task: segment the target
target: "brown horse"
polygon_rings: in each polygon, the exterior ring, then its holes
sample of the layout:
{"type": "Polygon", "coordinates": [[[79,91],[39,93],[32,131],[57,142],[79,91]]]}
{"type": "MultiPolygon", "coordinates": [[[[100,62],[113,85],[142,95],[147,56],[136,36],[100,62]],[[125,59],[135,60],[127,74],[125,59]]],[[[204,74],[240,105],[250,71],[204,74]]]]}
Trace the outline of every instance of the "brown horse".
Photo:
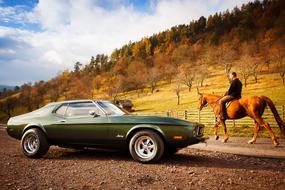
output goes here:
{"type": "MultiPolygon", "coordinates": [[[[280,129],[282,134],[285,135],[285,124],[280,117],[271,99],[265,96],[249,96],[236,100],[234,100],[227,109],[227,113],[228,119],[239,119],[248,116],[254,120],[255,124],[254,135],[252,139],[248,143],[252,144],[256,142],[256,140],[261,124],[266,128],[270,135],[273,143],[276,147],[279,144],[268,122],[263,119],[262,116],[267,105],[269,106],[280,129]]],[[[223,97],[217,95],[211,94],[203,94],[198,91],[199,96],[200,94],[199,103],[200,101],[199,109],[202,110],[202,108],[208,104],[212,107],[214,112],[217,117],[220,111],[219,99],[223,97]]],[[[226,143],[229,138],[226,127],[225,120],[221,119],[218,116],[218,120],[214,126],[215,130],[216,140],[218,139],[217,133],[218,125],[221,124],[224,130],[225,136],[222,142],[226,143]]]]}

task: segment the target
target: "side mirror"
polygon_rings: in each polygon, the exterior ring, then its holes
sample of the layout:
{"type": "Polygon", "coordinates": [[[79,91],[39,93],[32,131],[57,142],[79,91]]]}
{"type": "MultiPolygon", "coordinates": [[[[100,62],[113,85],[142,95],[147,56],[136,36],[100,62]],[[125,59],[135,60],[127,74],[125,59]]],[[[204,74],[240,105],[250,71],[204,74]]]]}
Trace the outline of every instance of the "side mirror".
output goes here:
{"type": "Polygon", "coordinates": [[[91,110],[89,111],[89,115],[90,115],[94,117],[98,117],[101,116],[97,114],[95,110],[91,110]]]}

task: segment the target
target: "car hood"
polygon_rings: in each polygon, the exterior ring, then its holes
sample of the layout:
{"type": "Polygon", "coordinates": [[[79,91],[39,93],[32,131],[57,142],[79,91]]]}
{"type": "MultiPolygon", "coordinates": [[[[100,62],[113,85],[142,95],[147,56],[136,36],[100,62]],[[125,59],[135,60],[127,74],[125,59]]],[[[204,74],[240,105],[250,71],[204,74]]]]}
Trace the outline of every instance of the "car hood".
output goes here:
{"type": "Polygon", "coordinates": [[[195,123],[179,119],[169,117],[151,116],[144,116],[128,115],[125,115],[121,116],[111,116],[109,117],[112,123],[119,123],[138,124],[151,124],[168,125],[187,126],[195,124],[195,123]]]}

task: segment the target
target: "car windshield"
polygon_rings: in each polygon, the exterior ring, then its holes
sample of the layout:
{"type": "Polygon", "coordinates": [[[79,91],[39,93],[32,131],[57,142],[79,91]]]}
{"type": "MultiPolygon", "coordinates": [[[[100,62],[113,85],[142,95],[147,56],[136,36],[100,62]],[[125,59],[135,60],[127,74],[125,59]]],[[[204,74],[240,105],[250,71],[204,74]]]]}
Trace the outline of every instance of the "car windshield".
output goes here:
{"type": "Polygon", "coordinates": [[[107,115],[125,115],[126,113],[124,112],[116,106],[113,104],[109,102],[101,101],[97,101],[98,105],[104,110],[107,115]]]}

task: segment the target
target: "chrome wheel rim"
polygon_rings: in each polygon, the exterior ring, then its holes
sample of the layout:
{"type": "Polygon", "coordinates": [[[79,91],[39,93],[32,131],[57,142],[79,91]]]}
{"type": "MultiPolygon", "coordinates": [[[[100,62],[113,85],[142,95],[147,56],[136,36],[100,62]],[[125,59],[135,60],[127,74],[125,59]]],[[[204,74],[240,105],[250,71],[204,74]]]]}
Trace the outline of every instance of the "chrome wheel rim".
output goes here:
{"type": "Polygon", "coordinates": [[[30,154],[33,154],[37,152],[39,148],[39,141],[36,135],[32,134],[28,134],[25,138],[24,140],[23,147],[26,152],[30,154]]]}
{"type": "Polygon", "coordinates": [[[135,143],[135,151],[138,156],[144,159],[148,159],[154,157],[156,155],[157,149],[157,145],[151,137],[147,136],[142,136],[138,138],[135,143]]]}

